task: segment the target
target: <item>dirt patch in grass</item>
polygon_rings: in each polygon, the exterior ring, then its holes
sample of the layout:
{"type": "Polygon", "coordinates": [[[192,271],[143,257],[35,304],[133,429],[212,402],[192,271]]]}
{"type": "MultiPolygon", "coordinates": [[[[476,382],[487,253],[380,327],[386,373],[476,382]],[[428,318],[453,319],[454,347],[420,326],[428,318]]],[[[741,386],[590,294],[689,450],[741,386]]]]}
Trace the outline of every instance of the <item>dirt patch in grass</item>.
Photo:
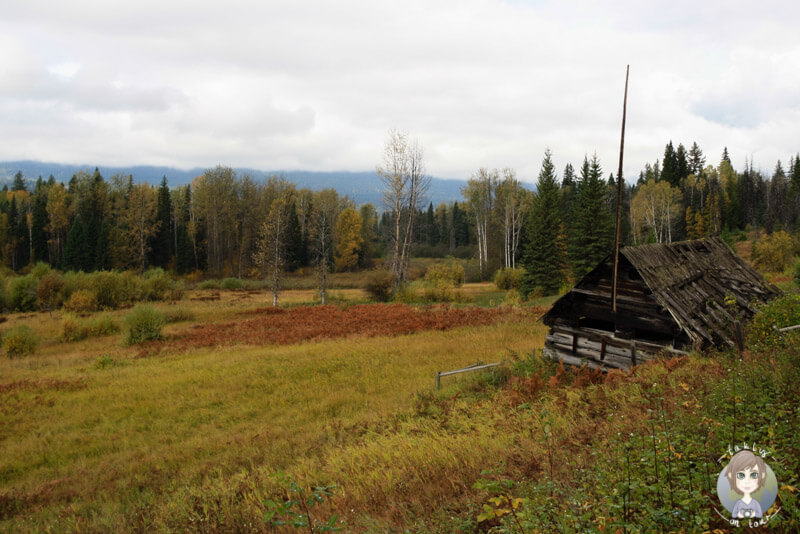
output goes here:
{"type": "Polygon", "coordinates": [[[445,306],[432,306],[424,308],[415,308],[401,304],[371,304],[351,306],[343,308],[331,305],[290,308],[264,308],[247,312],[252,318],[226,323],[202,325],[180,334],[165,344],[171,348],[189,348],[235,344],[270,345],[287,345],[305,341],[357,336],[369,337],[403,335],[426,330],[445,330],[461,326],[487,325],[501,319],[534,320],[544,312],[540,309],[482,308],[478,307],[452,308],[445,306]]]}

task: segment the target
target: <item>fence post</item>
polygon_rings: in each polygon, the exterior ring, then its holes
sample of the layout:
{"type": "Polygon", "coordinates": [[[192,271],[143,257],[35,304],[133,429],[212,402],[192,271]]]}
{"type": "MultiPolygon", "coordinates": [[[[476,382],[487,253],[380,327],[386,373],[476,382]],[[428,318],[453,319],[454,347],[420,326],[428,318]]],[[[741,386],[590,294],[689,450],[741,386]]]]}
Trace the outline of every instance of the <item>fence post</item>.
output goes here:
{"type": "Polygon", "coordinates": [[[440,388],[441,371],[437,371],[436,378],[436,390],[438,391],[440,388]]]}

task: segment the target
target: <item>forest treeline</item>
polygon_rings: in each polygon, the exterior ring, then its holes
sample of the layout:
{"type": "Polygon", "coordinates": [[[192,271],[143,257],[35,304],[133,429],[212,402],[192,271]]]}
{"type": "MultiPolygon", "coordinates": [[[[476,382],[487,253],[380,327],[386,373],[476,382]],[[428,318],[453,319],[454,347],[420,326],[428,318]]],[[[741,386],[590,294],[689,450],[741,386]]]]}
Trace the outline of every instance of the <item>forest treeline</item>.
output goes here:
{"type": "MultiPolygon", "coordinates": [[[[40,261],[64,271],[137,270],[158,267],[180,274],[201,271],[204,275],[267,278],[271,275],[321,265],[340,271],[370,267],[375,259],[388,254],[399,235],[393,231],[398,213],[384,206],[360,205],[331,189],[316,191],[301,189],[277,175],[261,181],[227,167],[216,167],[195,178],[189,185],[170,188],[166,176],[158,186],[135,182],[133,176],[78,172],[66,185],[52,178],[31,180],[20,173],[0,193],[0,256],[5,267],[17,273],[40,261]]],[[[586,157],[577,170],[569,163],[558,177],[549,149],[544,156],[534,192],[522,186],[513,169],[478,169],[463,190],[463,200],[435,206],[416,202],[411,253],[418,256],[452,256],[477,259],[479,276],[486,280],[499,268],[524,268],[524,293],[538,289],[545,293],[557,291],[565,282],[579,278],[612,250],[617,195],[614,174],[605,175],[597,157],[586,157]]],[[[753,229],[796,231],[800,217],[800,156],[791,157],[786,170],[779,160],[770,176],[747,163],[742,171],[734,169],[726,148],[718,164],[709,164],[696,142],[688,149],[668,143],[662,158],[644,167],[635,183],[623,185],[623,243],[666,242],[753,229]]]]}

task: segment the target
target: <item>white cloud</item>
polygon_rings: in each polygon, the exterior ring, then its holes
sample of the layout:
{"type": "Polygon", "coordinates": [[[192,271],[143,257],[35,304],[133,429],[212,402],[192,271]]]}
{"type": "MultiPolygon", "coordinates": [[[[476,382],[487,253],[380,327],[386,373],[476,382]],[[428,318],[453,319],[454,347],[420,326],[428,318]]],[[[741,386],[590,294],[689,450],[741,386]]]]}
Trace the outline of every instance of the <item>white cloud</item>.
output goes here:
{"type": "Polygon", "coordinates": [[[516,168],[523,179],[535,180],[545,148],[549,146],[559,169],[597,151],[606,172],[616,172],[625,64],[632,64],[625,173],[632,180],[644,164],[662,156],[667,141],[699,144],[713,164],[726,144],[736,163],[750,156],[767,169],[796,150],[798,39],[792,23],[800,12],[794,3],[765,2],[757,12],[737,1],[655,3],[627,0],[611,8],[594,2],[468,0],[433,2],[342,1],[254,2],[170,1],[111,2],[30,0],[5,7],[0,33],[0,105],[7,127],[0,134],[0,159],[32,158],[96,164],[166,164],[188,167],[222,163],[273,169],[372,169],[379,161],[386,129],[404,128],[424,144],[431,175],[466,178],[480,166],[516,168]]]}

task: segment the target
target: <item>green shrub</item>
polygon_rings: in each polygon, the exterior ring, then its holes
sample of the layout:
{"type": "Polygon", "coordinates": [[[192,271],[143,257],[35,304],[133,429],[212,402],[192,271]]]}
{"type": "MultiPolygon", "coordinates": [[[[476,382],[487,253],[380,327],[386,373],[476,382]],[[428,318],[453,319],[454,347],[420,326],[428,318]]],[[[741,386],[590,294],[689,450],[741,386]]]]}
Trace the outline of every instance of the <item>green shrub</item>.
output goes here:
{"type": "Polygon", "coordinates": [[[521,268],[502,268],[497,271],[494,276],[494,284],[501,290],[519,290],[522,286],[523,277],[525,273],[525,270],[521,268]]]}
{"type": "Polygon", "coordinates": [[[780,272],[787,268],[792,262],[794,255],[794,244],[790,235],[784,231],[777,231],[752,243],[752,258],[755,265],[759,269],[771,272],[780,272]]]}
{"type": "Polygon", "coordinates": [[[81,272],[68,271],[62,275],[62,279],[64,282],[63,297],[63,301],[66,302],[74,292],[81,290],[93,291],[91,276],[81,272]]]}
{"type": "Polygon", "coordinates": [[[80,321],[75,316],[67,315],[62,319],[61,328],[59,339],[64,342],[73,342],[82,340],[88,337],[88,331],[80,321]]]}
{"type": "Polygon", "coordinates": [[[29,274],[37,280],[40,280],[49,273],[53,271],[49,264],[40,261],[35,264],[31,270],[29,274]]]}
{"type": "Polygon", "coordinates": [[[44,311],[50,311],[58,308],[62,302],[62,294],[65,284],[60,274],[54,271],[50,271],[39,280],[36,290],[36,297],[38,308],[44,311]]]}
{"type": "Polygon", "coordinates": [[[202,282],[198,285],[198,289],[204,290],[208,289],[215,290],[220,290],[220,284],[218,280],[213,279],[209,279],[202,282]]]}
{"type": "Polygon", "coordinates": [[[464,284],[465,275],[464,268],[460,265],[452,262],[450,263],[439,263],[431,265],[427,270],[424,278],[426,282],[431,282],[435,284],[448,283],[455,287],[459,287],[464,284]]]}
{"type": "Polygon", "coordinates": [[[144,282],[138,274],[132,271],[125,271],[120,274],[122,289],[121,299],[125,304],[134,303],[143,300],[144,296],[144,282]]]}
{"type": "Polygon", "coordinates": [[[227,290],[236,290],[244,288],[244,282],[237,278],[229,277],[222,280],[221,284],[221,288],[227,290]]]}
{"type": "Polygon", "coordinates": [[[37,279],[30,275],[12,278],[9,288],[9,293],[10,307],[14,310],[23,312],[26,311],[31,311],[36,309],[36,291],[38,283],[37,279]]]}
{"type": "Polygon", "coordinates": [[[97,299],[98,306],[105,309],[115,309],[120,307],[126,303],[126,299],[124,283],[119,273],[104,271],[93,273],[91,280],[91,284],[97,299]]]}
{"type": "Polygon", "coordinates": [[[143,300],[152,301],[163,301],[169,298],[170,291],[173,285],[172,281],[166,273],[161,268],[149,270],[145,273],[143,285],[143,300]]]}
{"type": "Polygon", "coordinates": [[[799,332],[795,330],[783,333],[777,332],[773,327],[782,328],[800,324],[800,294],[788,294],[773,300],[767,304],[762,306],[754,317],[747,330],[747,347],[754,351],[762,351],[782,348],[787,344],[797,340],[799,332]]]}
{"type": "Polygon", "coordinates": [[[38,339],[31,329],[25,325],[19,325],[10,330],[3,336],[2,341],[3,350],[7,357],[12,358],[20,357],[33,354],[36,350],[38,345],[38,339]]]}
{"type": "Polygon", "coordinates": [[[392,287],[394,279],[394,275],[390,271],[384,270],[378,270],[370,273],[366,278],[365,289],[372,298],[379,302],[386,302],[390,300],[392,295],[392,287]]]}
{"type": "Polygon", "coordinates": [[[173,282],[167,294],[167,300],[172,302],[176,302],[182,300],[185,291],[184,284],[183,280],[178,280],[173,282]]]}
{"type": "Polygon", "coordinates": [[[80,289],[82,290],[75,291],[64,304],[64,308],[69,311],[80,313],[92,312],[98,309],[97,299],[93,291],[80,289]]]}
{"type": "Polygon", "coordinates": [[[163,327],[166,323],[166,316],[161,312],[149,305],[136,305],[125,318],[125,322],[128,328],[128,333],[125,339],[126,345],[131,345],[153,340],[160,340],[162,336],[162,331],[163,327]]]}
{"type": "Polygon", "coordinates": [[[452,302],[458,300],[458,296],[455,288],[453,284],[446,281],[441,280],[433,282],[429,282],[424,285],[423,292],[423,299],[429,302],[452,302]]]}
{"type": "Polygon", "coordinates": [[[394,301],[406,304],[413,304],[419,302],[420,300],[417,289],[419,284],[415,282],[400,284],[395,292],[393,299],[394,301]]]}
{"type": "Polygon", "coordinates": [[[110,316],[102,316],[94,319],[88,324],[90,336],[95,337],[105,336],[114,334],[120,332],[120,327],[110,316]]]}
{"type": "Polygon", "coordinates": [[[82,340],[91,337],[99,337],[113,334],[120,331],[119,325],[107,316],[98,317],[90,321],[82,321],[72,315],[67,315],[62,319],[60,340],[64,342],[73,342],[82,340]]]}

